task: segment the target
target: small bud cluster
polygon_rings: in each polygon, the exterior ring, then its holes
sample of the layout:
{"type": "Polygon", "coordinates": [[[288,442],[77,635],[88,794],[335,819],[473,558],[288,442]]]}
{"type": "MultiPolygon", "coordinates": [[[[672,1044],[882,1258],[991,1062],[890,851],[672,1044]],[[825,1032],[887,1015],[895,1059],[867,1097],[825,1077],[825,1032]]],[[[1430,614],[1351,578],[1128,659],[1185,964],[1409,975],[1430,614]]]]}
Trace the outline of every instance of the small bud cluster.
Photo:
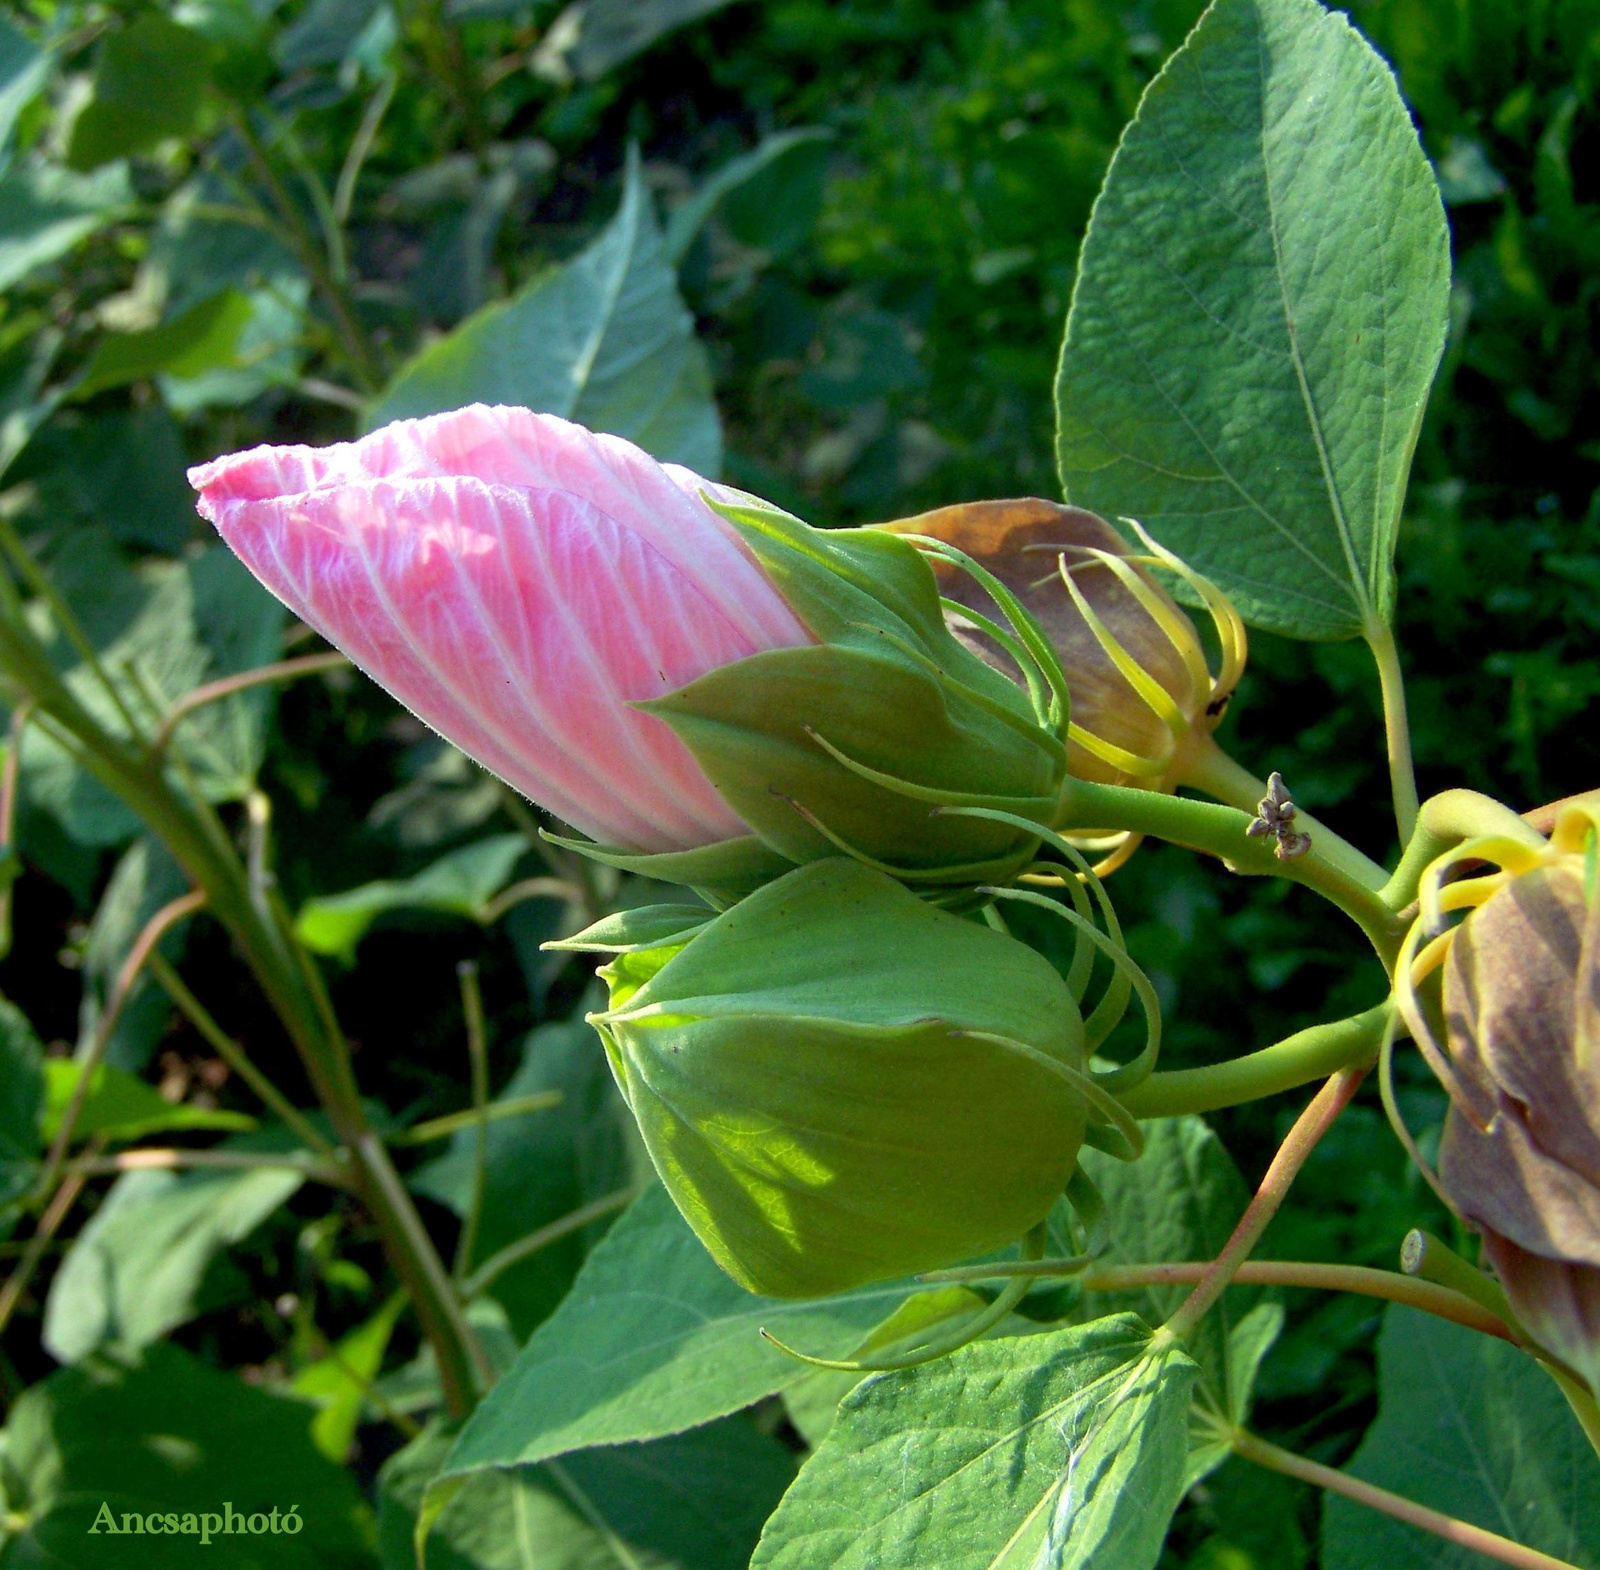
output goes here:
{"type": "Polygon", "coordinates": [[[1251,837],[1273,836],[1276,840],[1275,853],[1280,860],[1291,860],[1306,854],[1311,848],[1311,836],[1294,828],[1297,809],[1287,791],[1281,774],[1275,771],[1269,776],[1267,793],[1257,804],[1257,815],[1244,831],[1251,837]]]}

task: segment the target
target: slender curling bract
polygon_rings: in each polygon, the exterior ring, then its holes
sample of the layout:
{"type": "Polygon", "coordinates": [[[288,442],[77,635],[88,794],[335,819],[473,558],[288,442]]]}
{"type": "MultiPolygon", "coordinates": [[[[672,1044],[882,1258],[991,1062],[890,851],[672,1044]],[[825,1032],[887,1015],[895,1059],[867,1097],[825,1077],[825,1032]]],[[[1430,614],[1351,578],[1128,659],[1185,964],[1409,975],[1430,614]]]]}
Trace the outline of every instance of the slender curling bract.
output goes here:
{"type": "Polygon", "coordinates": [[[700,477],[656,461],[626,441],[524,409],[475,405],[448,414],[391,424],[356,442],[325,447],[257,447],[192,469],[201,512],[269,590],[436,730],[535,802],[605,844],[656,852],[698,847],[750,834],[667,723],[634,707],[752,654],[814,641],[726,520],[705,503],[700,477]]]}
{"type": "Polygon", "coordinates": [[[592,1017],[661,1178],[688,1222],[723,1268],[750,1291],[784,1297],[819,1295],[961,1261],[1013,1242],[1045,1217],[1074,1170],[1085,1127],[1083,1027],[1073,995],[1047,960],[1003,933],[932,907],[886,876],[847,859],[819,860],[774,881],[696,931],[678,906],[664,908],[655,946],[636,946],[611,928],[650,929],[647,913],[595,930],[593,947],[624,948],[602,972],[610,987],[610,1008],[592,1017]]]}

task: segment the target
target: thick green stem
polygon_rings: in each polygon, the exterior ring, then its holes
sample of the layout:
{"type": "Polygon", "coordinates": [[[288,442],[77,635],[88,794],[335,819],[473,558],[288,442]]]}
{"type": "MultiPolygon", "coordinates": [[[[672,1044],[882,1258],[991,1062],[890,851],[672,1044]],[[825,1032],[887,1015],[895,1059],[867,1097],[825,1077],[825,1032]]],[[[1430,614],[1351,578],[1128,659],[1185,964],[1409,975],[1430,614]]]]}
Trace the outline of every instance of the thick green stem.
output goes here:
{"type": "MultiPolygon", "coordinates": [[[[1254,814],[1258,802],[1267,795],[1267,786],[1207,737],[1188,755],[1178,782],[1201,791],[1230,806],[1254,814]]],[[[1297,808],[1295,828],[1311,835],[1313,853],[1351,879],[1375,890],[1381,888],[1389,877],[1385,869],[1302,808],[1297,808]]]]}
{"type": "Polygon", "coordinates": [[[352,1184],[377,1224],[389,1259],[413,1303],[425,1334],[435,1348],[446,1403],[453,1415],[463,1416],[475,1402],[470,1350],[474,1339],[448,1276],[387,1153],[370,1129],[342,1040],[285,921],[252,895],[247,871],[214,814],[188,802],[172,788],[160,766],[102,729],[66,685],[16,616],[0,615],[0,673],[77,741],[81,764],[119,797],[158,835],[228,931],[289,1035],[340,1142],[351,1152],[352,1184]]]}
{"type": "Polygon", "coordinates": [[[1220,1297],[1260,1239],[1308,1157],[1359,1088],[1364,1070],[1345,1070],[1329,1079],[1296,1121],[1274,1157],[1256,1193],[1227,1242],[1196,1287],[1162,1327],[1169,1336],[1181,1339],[1188,1335],[1220,1297]]]}
{"type": "Polygon", "coordinates": [[[1470,839],[1491,836],[1511,838],[1537,848],[1545,843],[1541,834],[1509,807],[1485,795],[1465,789],[1452,789],[1430,798],[1420,808],[1416,826],[1397,867],[1380,892],[1380,899],[1389,910],[1402,911],[1416,899],[1421,879],[1428,866],[1441,855],[1470,839]]]}
{"type": "Polygon", "coordinates": [[[1390,1006],[1387,1001],[1355,1016],[1310,1027],[1252,1054],[1200,1068],[1155,1073],[1118,1098],[1135,1118],[1144,1119],[1208,1112],[1256,1100],[1320,1080],[1346,1068],[1370,1065],[1379,1049],[1390,1006]]]}
{"type": "Polygon", "coordinates": [[[1239,809],[1145,790],[1093,783],[1069,777],[1065,783],[1053,828],[1066,831],[1084,828],[1134,831],[1214,855],[1239,874],[1283,877],[1310,887],[1334,903],[1362,928],[1387,969],[1391,969],[1405,930],[1393,911],[1378,898],[1382,869],[1372,868],[1379,881],[1357,876],[1325,855],[1314,837],[1310,851],[1289,860],[1279,859],[1264,839],[1252,838],[1245,833],[1254,817],[1239,809]]]}
{"type": "Polygon", "coordinates": [[[1380,678],[1393,802],[1400,844],[1405,847],[1411,840],[1418,816],[1418,796],[1412,756],[1407,701],[1397,646],[1390,625],[1375,621],[1363,630],[1375,658],[1380,678]]]}

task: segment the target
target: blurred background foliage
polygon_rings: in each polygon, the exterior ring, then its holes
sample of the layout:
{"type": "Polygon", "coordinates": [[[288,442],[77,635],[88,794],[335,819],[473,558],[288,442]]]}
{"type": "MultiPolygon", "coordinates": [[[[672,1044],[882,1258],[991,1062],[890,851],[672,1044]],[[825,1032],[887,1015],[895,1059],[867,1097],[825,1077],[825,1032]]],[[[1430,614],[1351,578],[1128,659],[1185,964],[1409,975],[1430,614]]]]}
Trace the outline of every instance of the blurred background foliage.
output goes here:
{"type": "MultiPolygon", "coordinates": [[[[344,439],[389,414],[443,406],[453,386],[572,413],[762,493],[821,524],[875,521],[966,498],[1055,493],[1050,391],[1081,235],[1106,164],[1145,84],[1200,13],[1197,0],[577,0],[179,0],[161,5],[30,1],[0,18],[0,513],[46,560],[109,667],[133,659],[128,702],[169,701],[199,681],[318,648],[204,540],[184,465],[253,443],[344,439]],[[593,376],[576,388],[547,344],[555,321],[577,333],[609,279],[638,317],[621,347],[598,326],[593,376]],[[635,407],[629,353],[643,341],[670,400],[635,407]]],[[[1349,11],[1397,70],[1446,194],[1456,252],[1452,336],[1420,446],[1401,545],[1401,632],[1423,793],[1464,783],[1528,808],[1600,778],[1600,0],[1362,0],[1349,11]]],[[[359,677],[336,671],[229,701],[184,732],[185,757],[220,803],[267,793],[280,889],[330,969],[366,1093],[406,1124],[461,1109],[468,1095],[456,963],[481,967],[497,1094],[567,1091],[560,1114],[499,1124],[481,1242],[484,1253],[618,1186],[635,1161],[579,1009],[588,977],[537,948],[575,914],[549,898],[496,908],[498,893],[539,869],[523,807],[359,677]]],[[[1169,1015],[1169,1064],[1228,1056],[1376,999],[1382,983],[1340,926],[1289,886],[1246,887],[1174,850],[1144,849],[1112,884],[1137,954],[1157,978],[1169,1015]]],[[[85,1041],[135,931],[183,883],[125,811],[34,737],[23,748],[12,944],[0,982],[54,1060],[85,1041]]],[[[193,1354],[273,1383],[305,1375],[338,1336],[381,1320],[378,1253],[358,1216],[283,1185],[240,1203],[158,1323],[193,1354]]],[[[1302,645],[1261,635],[1222,740],[1375,855],[1391,853],[1377,683],[1362,645],[1302,645]]],[[[1370,1102],[1353,1110],[1319,1151],[1265,1252],[1388,1264],[1409,1224],[1443,1225],[1370,1102]]],[[[1322,1460],[1344,1461],[1372,1418],[1375,1314],[1367,1300],[1304,1298],[1261,1376],[1258,1426],[1322,1460]]],[[[1232,1464],[1201,1488],[1181,1518],[1168,1560],[1218,1570],[1311,1563],[1315,1499],[1232,1464]]],[[[114,1035],[109,1062],[203,1115],[251,1103],[202,1037],[146,982],[114,1035]]],[[[220,1023],[294,1088],[293,1058],[214,927],[194,921],[163,946],[220,1023]]],[[[43,1279],[0,1363],[7,1398],[104,1336],[115,1310],[62,1273],[43,1279]]],[[[603,1222],[503,1277],[498,1300],[519,1338],[553,1308],[603,1222]]],[[[1248,1178],[1257,1175],[1288,1114],[1269,1103],[1214,1120],[1248,1178]]],[[[462,1209],[466,1154],[458,1145],[410,1174],[444,1236],[462,1209]]],[[[1415,1073],[1404,1094],[1415,1127],[1436,1130],[1443,1100],[1415,1073]]],[[[366,1476],[392,1445],[363,1427],[353,1455],[366,1476]]],[[[405,1329],[374,1365],[403,1364],[405,1329]]]]}

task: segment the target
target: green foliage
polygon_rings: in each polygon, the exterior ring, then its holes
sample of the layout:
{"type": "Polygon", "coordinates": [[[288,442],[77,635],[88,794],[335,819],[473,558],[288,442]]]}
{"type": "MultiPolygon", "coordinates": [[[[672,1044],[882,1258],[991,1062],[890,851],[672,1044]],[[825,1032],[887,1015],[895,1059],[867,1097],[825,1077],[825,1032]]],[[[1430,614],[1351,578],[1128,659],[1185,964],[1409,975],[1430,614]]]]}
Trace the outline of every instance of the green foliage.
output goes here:
{"type": "Polygon", "coordinates": [[[367,417],[368,427],[479,402],[517,404],[570,418],[593,429],[627,437],[656,456],[713,476],[721,469],[721,435],[705,355],[677,289],[649,197],[635,161],[630,162],[621,206],[611,224],[575,259],[541,276],[509,301],[489,306],[406,365],[367,417]]]}
{"type": "Polygon", "coordinates": [[[79,1234],[55,1278],[46,1308],[42,1337],[48,1350],[63,1364],[73,1364],[98,1351],[140,1352],[208,1308],[207,1270],[226,1248],[248,1236],[299,1188],[303,1178],[294,1171],[266,1169],[240,1172],[127,1172],[119,1178],[88,1225],[79,1234]]]}
{"type": "MultiPolygon", "coordinates": [[[[1600,1464],[1556,1388],[1524,1353],[1508,1345],[1404,1308],[1390,1307],[1379,1342],[1379,1416],[1348,1468],[1352,1475],[1380,1486],[1400,1489],[1420,1503],[1514,1539],[1586,1570],[1600,1562],[1600,1464]]],[[[1470,1549],[1441,1547],[1439,1541],[1401,1523],[1375,1517],[1340,1499],[1329,1499],[1324,1518],[1323,1561],[1331,1570],[1463,1570],[1480,1560],[1470,1549]]]]}
{"type": "Polygon", "coordinates": [[[1248,621],[1294,637],[1349,637],[1392,618],[1395,593],[1392,556],[1412,453],[1445,337],[1449,286],[1448,237],[1436,185],[1389,72],[1358,34],[1310,0],[1226,0],[1213,8],[1146,94],[1113,162],[1086,237],[1057,383],[1061,476],[1070,500],[1112,517],[1135,513],[1157,537],[1226,590],[1248,621]]]}
{"type": "Polygon", "coordinates": [[[44,1086],[41,1064],[41,1049],[27,1018],[11,1003],[0,1003],[0,1238],[8,1234],[14,1220],[13,1203],[29,1191],[35,1179],[44,1086]]]}
{"type": "MultiPolygon", "coordinates": [[[[429,1527],[426,1563],[448,1570],[625,1570],[644,1563],[672,1570],[744,1570],[763,1523],[793,1477],[793,1461],[782,1447],[742,1419],[732,1418],[647,1444],[619,1445],[574,1453],[541,1465],[480,1473],[467,1480],[429,1527]]],[[[379,1524],[384,1570],[411,1570],[417,1513],[426,1487],[449,1452],[449,1436],[436,1430],[425,1433],[387,1464],[381,1483],[379,1524]]]]}
{"type": "Polygon", "coordinates": [[[78,174],[58,167],[30,161],[16,164],[0,174],[0,289],[9,289],[33,271],[61,258],[112,218],[132,200],[124,165],[111,164],[90,174],[78,174]]]}
{"type": "Polygon", "coordinates": [[[784,1570],[889,1565],[947,1570],[1000,1566],[1101,1567],[1152,1570],[1183,1487],[1185,1416],[1195,1367],[1176,1344],[1159,1345],[1134,1315],[1118,1315],[1048,1334],[977,1343],[926,1369],[889,1374],[866,1382],[842,1402],[838,1419],[763,1533],[753,1570],[784,1570]]]}
{"type": "Polygon", "coordinates": [[[7,1515],[0,1531],[0,1552],[8,1564],[67,1563],[94,1570],[168,1570],[189,1545],[162,1532],[90,1533],[103,1502],[120,1525],[123,1514],[171,1513],[182,1531],[184,1514],[222,1516],[225,1501],[247,1517],[296,1506],[304,1529],[293,1535],[269,1532],[211,1542],[239,1570],[367,1570],[372,1561],[370,1517],[352,1478],[317,1454],[307,1432],[307,1408],[220,1373],[175,1347],[157,1344],[136,1361],[101,1359],[79,1368],[63,1369],[29,1390],[12,1408],[5,1433],[7,1515]]]}
{"type": "MultiPolygon", "coordinates": [[[[140,1078],[110,1064],[100,1064],[90,1072],[89,1086],[72,1127],[77,1140],[97,1133],[119,1141],[133,1141],[152,1133],[186,1129],[249,1129],[254,1121],[242,1113],[169,1103],[140,1078]]],[[[46,1140],[56,1138],[68,1106],[77,1095],[85,1068],[80,1063],[52,1058],[44,1064],[45,1101],[41,1117],[41,1132],[46,1140]]]]}
{"type": "Polygon", "coordinates": [[[166,139],[184,136],[195,128],[207,80],[209,53],[206,40],[197,32],[153,11],[110,33],[98,49],[90,95],[74,121],[66,151],[67,166],[80,170],[94,169],[110,160],[145,152],[166,139]]]}

